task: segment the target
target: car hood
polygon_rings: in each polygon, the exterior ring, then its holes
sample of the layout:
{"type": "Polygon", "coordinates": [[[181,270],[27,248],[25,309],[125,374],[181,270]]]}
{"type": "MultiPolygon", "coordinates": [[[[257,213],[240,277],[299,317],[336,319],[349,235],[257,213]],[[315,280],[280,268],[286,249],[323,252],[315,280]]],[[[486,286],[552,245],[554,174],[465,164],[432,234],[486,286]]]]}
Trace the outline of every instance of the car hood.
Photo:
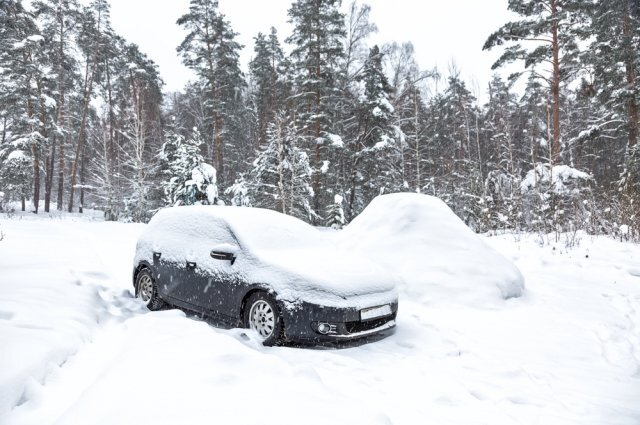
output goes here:
{"type": "Polygon", "coordinates": [[[278,282],[278,286],[287,285],[286,290],[277,291],[282,296],[314,302],[308,298],[325,295],[329,297],[333,296],[345,299],[366,295],[395,292],[396,284],[396,278],[384,269],[365,257],[342,250],[332,246],[320,248],[304,248],[281,250],[266,250],[256,253],[261,265],[260,270],[263,276],[258,278],[265,283],[278,282]]]}

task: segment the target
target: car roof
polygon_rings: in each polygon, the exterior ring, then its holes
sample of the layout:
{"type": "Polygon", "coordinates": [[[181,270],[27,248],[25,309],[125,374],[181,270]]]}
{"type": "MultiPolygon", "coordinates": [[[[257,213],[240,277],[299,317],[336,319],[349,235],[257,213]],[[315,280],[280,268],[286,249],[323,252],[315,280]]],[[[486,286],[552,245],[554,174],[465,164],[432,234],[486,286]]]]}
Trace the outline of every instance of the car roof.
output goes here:
{"type": "Polygon", "coordinates": [[[189,226],[192,221],[194,226],[216,226],[228,228],[236,239],[243,247],[256,249],[265,248],[294,248],[300,244],[321,242],[324,238],[321,232],[312,226],[294,217],[274,211],[261,208],[228,206],[194,205],[167,208],[160,210],[152,220],[151,225],[155,222],[169,223],[174,222],[181,222],[181,227],[189,226]]]}

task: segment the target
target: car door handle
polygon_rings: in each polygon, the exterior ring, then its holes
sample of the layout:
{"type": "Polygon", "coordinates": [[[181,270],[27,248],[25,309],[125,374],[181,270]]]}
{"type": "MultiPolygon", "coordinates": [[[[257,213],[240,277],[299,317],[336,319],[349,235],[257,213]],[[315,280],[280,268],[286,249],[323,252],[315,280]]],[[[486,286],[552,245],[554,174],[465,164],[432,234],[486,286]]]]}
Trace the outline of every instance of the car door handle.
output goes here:
{"type": "Polygon", "coordinates": [[[187,261],[187,269],[191,269],[192,270],[196,268],[196,264],[195,262],[191,262],[187,261]]]}

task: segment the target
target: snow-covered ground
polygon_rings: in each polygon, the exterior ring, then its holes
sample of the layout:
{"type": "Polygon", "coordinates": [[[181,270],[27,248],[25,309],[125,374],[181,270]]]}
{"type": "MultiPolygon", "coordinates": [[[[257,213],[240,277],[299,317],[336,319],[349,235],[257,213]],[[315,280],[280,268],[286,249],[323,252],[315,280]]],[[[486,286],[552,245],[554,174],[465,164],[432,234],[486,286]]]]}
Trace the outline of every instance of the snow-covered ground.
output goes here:
{"type": "MultiPolygon", "coordinates": [[[[561,244],[540,246],[534,236],[505,235],[484,240],[518,266],[526,281],[525,295],[488,306],[474,304],[471,299],[456,303],[441,302],[441,298],[416,297],[407,284],[401,288],[397,331],[392,336],[373,343],[339,349],[279,347],[265,348],[243,330],[221,330],[174,310],[148,312],[131,295],[131,269],[136,239],[144,225],[100,222],[71,216],[36,217],[28,215],[0,216],[0,229],[6,236],[0,243],[0,424],[236,424],[571,424],[636,425],[640,423],[640,246],[606,239],[582,236],[578,247],[567,249],[561,244]]],[[[460,269],[460,279],[473,283],[474,277],[460,269]]]]}

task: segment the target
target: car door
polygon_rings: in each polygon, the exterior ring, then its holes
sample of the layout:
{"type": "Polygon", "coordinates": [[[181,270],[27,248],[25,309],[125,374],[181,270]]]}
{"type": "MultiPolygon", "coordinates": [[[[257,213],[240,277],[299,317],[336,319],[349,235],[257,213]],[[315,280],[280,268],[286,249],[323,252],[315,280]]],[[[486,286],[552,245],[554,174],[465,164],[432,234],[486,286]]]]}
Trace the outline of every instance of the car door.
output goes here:
{"type": "Polygon", "coordinates": [[[234,313],[237,308],[236,294],[243,284],[239,265],[243,263],[243,254],[239,246],[227,237],[215,237],[208,239],[208,244],[200,247],[200,251],[191,257],[198,260],[187,269],[187,276],[189,281],[190,299],[199,311],[203,311],[213,315],[229,317],[233,317],[234,313]]]}
{"type": "Polygon", "coordinates": [[[161,297],[180,304],[182,300],[182,295],[181,293],[184,289],[184,279],[185,281],[184,265],[185,261],[180,251],[173,248],[172,243],[180,236],[171,232],[165,232],[160,239],[164,242],[156,244],[153,248],[153,268],[156,273],[157,288],[161,297]]]}
{"type": "Polygon", "coordinates": [[[171,234],[161,238],[168,246],[162,246],[163,252],[157,262],[158,266],[161,294],[180,307],[210,315],[217,314],[228,315],[231,310],[229,306],[228,282],[236,278],[229,277],[236,274],[235,259],[240,250],[238,243],[224,221],[209,214],[196,215],[192,214],[187,221],[169,226],[171,234]]]}

